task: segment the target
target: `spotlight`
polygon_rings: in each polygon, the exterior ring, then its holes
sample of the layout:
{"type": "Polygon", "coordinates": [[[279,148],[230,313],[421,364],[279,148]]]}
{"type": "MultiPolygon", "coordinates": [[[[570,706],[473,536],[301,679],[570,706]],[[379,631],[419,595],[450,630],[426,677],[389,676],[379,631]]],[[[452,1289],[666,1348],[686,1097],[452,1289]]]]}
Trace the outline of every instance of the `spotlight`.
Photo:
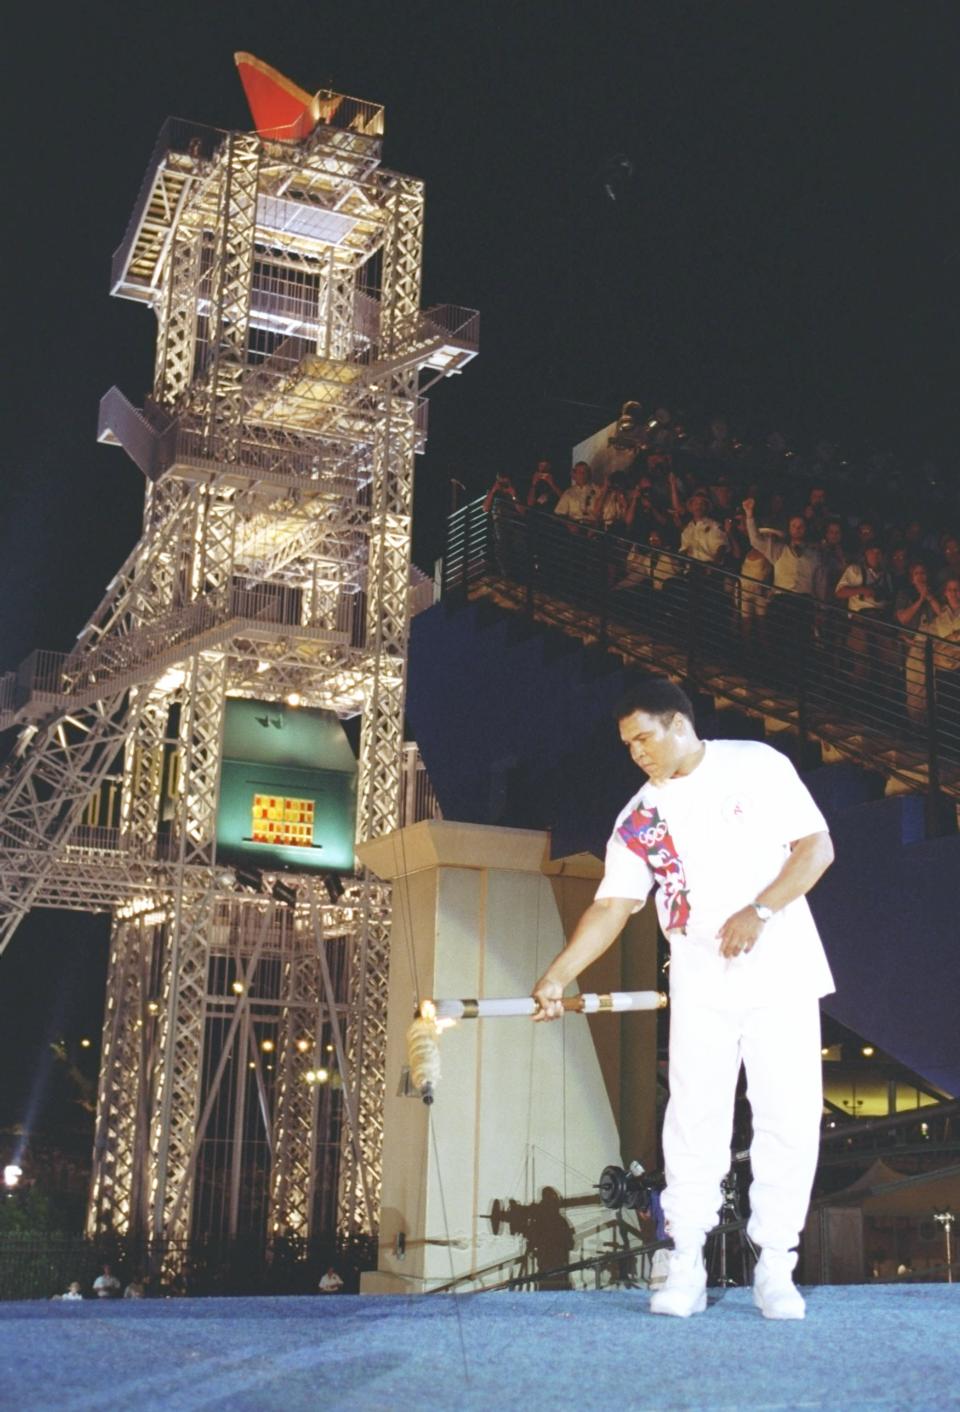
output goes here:
{"type": "Polygon", "coordinates": [[[243,868],[238,866],[234,869],[235,883],[238,890],[259,893],[262,888],[263,877],[261,869],[251,868],[243,868]]]}
{"type": "MultiPolygon", "coordinates": [[[[636,450],[645,444],[648,432],[640,403],[632,400],[624,403],[617,421],[614,433],[608,440],[608,444],[613,447],[626,450],[636,450]]],[[[650,423],[651,427],[656,425],[656,418],[650,423]]]]}
{"type": "Polygon", "coordinates": [[[17,1186],[23,1174],[22,1168],[17,1163],[11,1163],[4,1166],[3,1173],[3,1183],[10,1191],[17,1186]]]}
{"type": "Polygon", "coordinates": [[[328,872],[323,874],[323,880],[330,902],[335,904],[342,898],[345,892],[345,887],[339,874],[334,872],[328,872]]]}
{"type": "Polygon", "coordinates": [[[279,903],[290,906],[295,906],[298,900],[299,893],[297,888],[281,881],[282,880],[278,879],[273,883],[272,890],[272,896],[279,903]]]}

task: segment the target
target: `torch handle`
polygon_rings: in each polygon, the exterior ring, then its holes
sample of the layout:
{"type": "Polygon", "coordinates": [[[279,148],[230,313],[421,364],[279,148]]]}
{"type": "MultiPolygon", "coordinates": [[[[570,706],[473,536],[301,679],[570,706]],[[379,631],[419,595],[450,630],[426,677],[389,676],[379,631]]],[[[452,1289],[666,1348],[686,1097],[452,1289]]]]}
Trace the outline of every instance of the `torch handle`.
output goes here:
{"type": "MultiPolygon", "coordinates": [[[[422,1002],[420,1010],[421,1015],[432,1014],[438,1020],[461,1020],[535,1015],[539,1007],[532,997],[472,999],[438,999],[422,1002]]],[[[617,992],[606,994],[584,993],[565,998],[561,1001],[564,1011],[590,1014],[661,1009],[667,1005],[667,994],[655,991],[617,992]]]]}

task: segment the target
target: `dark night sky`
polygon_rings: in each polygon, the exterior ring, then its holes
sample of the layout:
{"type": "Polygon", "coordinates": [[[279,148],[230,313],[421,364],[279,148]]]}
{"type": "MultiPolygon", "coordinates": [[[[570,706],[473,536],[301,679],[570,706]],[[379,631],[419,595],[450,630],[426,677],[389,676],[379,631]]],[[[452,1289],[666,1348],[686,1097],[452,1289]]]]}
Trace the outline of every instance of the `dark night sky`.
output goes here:
{"type": "MultiPolygon", "coordinates": [[[[0,634],[0,668],[12,667],[33,647],[66,648],[140,532],[141,476],[119,451],[94,444],[98,397],[115,381],[138,403],[151,379],[154,325],[146,310],[108,297],[109,257],[122,236],[159,126],[169,113],[228,128],[250,124],[232,53],[249,49],[310,90],[323,85],[386,105],[385,164],[427,180],[424,298],[481,308],[482,357],[432,396],[430,451],[419,461],[415,556],[429,568],[453,474],[478,491],[498,464],[524,474],[541,446],[563,460],[572,441],[606,422],[628,396],[780,426],[803,440],[825,435],[939,454],[957,444],[955,403],[958,272],[958,14],[952,0],[714,3],[429,3],[407,0],[349,6],[296,2],[94,4],[59,11],[25,6],[3,76],[8,97],[4,472],[0,482],[0,577],[7,609],[0,634]],[[608,163],[623,153],[636,173],[613,203],[603,192],[608,163]]],[[[0,964],[0,1065],[6,1073],[31,1070],[44,1014],[75,1035],[96,1022],[106,929],[88,919],[37,915],[23,926],[0,964]]]]}

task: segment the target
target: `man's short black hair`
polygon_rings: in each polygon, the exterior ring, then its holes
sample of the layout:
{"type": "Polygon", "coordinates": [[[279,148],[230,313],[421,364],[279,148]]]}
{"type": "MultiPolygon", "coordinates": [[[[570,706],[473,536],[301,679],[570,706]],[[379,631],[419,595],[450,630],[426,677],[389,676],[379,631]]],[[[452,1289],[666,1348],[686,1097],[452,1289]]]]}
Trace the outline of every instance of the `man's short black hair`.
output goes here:
{"type": "Polygon", "coordinates": [[[665,721],[678,713],[685,716],[694,725],[694,711],[689,698],[682,688],[667,677],[651,674],[634,682],[621,697],[615,708],[615,720],[621,721],[639,711],[665,721]]]}

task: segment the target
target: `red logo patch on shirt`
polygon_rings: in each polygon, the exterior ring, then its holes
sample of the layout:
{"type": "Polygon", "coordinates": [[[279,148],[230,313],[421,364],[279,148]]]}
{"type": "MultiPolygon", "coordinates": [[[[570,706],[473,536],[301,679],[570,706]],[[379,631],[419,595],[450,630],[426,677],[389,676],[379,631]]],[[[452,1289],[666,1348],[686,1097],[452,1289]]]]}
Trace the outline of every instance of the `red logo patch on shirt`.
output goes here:
{"type": "Polygon", "coordinates": [[[686,933],[690,912],[685,872],[665,820],[661,819],[656,807],[635,809],[624,821],[616,831],[621,842],[644,861],[652,872],[668,903],[668,929],[686,933]]]}

